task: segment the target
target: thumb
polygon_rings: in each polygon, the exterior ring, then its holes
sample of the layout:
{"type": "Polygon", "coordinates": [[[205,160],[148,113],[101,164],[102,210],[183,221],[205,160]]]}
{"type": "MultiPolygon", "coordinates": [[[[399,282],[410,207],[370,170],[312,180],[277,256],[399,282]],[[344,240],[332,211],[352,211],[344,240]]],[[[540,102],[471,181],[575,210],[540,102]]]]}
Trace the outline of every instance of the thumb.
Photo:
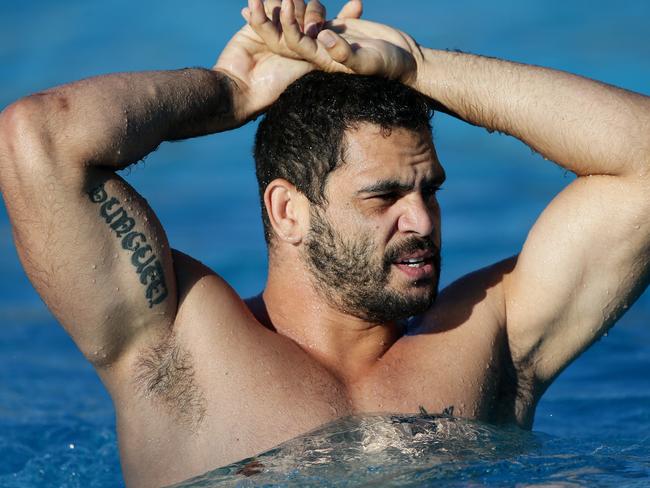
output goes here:
{"type": "Polygon", "coordinates": [[[317,39],[325,48],[331,59],[349,69],[352,73],[363,74],[377,74],[381,75],[382,69],[381,59],[373,49],[355,49],[341,36],[328,29],[326,29],[320,32],[317,39]]]}

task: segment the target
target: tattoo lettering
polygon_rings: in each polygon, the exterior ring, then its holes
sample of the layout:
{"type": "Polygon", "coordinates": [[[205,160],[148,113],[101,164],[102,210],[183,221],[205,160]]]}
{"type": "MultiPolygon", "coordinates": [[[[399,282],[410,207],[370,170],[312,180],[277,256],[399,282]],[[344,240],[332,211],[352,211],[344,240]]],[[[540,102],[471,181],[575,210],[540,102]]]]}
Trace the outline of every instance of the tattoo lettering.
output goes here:
{"type": "Polygon", "coordinates": [[[124,250],[131,252],[131,262],[143,285],[147,287],[145,293],[150,308],[160,303],[167,297],[168,293],[162,264],[155,254],[152,247],[148,245],[146,236],[142,233],[134,230],[136,224],[135,219],[130,216],[116,197],[109,197],[103,183],[87,193],[92,203],[100,204],[99,214],[114,232],[117,238],[121,240],[121,245],[124,250]]]}
{"type": "Polygon", "coordinates": [[[453,416],[454,412],[454,406],[452,405],[447,407],[443,410],[442,415],[451,416],[453,416]]]}
{"type": "Polygon", "coordinates": [[[454,405],[448,406],[443,410],[441,414],[436,414],[438,415],[431,414],[421,405],[420,404],[419,409],[420,414],[426,417],[447,416],[452,417],[454,413],[454,405]]]}

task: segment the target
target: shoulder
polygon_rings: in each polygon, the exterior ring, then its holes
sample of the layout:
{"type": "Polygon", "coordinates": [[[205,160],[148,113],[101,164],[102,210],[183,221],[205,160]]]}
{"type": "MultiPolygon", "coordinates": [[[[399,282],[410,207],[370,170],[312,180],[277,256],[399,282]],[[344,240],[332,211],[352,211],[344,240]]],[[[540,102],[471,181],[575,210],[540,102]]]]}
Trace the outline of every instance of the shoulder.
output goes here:
{"type": "Polygon", "coordinates": [[[141,376],[143,361],[150,366],[170,363],[163,357],[185,358],[189,360],[201,346],[218,340],[242,324],[249,324],[253,319],[246,305],[234,289],[222,278],[209,267],[198,260],[180,251],[171,249],[172,261],[177,282],[177,296],[178,304],[175,316],[170,318],[167,326],[153,330],[143,335],[130,347],[121,364],[111,369],[110,375],[115,376],[120,387],[125,385],[124,380],[141,376]]]}
{"type": "Polygon", "coordinates": [[[248,308],[242,298],[225,280],[209,267],[198,260],[178,250],[172,250],[173,263],[177,279],[178,295],[178,311],[174,326],[178,328],[186,322],[188,314],[195,317],[193,324],[197,326],[210,317],[217,318],[234,314],[244,314],[249,315],[248,308]],[[196,316],[202,319],[196,321],[196,316]]]}

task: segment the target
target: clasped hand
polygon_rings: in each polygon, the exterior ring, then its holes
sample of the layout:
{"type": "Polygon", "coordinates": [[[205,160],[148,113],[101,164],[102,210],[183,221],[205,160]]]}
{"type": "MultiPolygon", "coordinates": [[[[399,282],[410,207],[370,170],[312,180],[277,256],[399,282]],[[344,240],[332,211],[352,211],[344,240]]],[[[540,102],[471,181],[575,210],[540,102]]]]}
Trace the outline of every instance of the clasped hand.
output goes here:
{"type": "Polygon", "coordinates": [[[341,72],[382,76],[411,84],[417,78],[417,68],[421,55],[418,45],[409,35],[388,26],[359,19],[363,10],[360,0],[350,0],[334,20],[326,21],[326,8],[317,0],[312,0],[307,4],[302,0],[249,0],[248,7],[242,10],[242,14],[248,23],[230,40],[213,69],[224,72],[234,80],[237,86],[235,108],[238,118],[243,122],[264,111],[284,90],[288,85],[308,72],[316,69],[328,72],[341,72]]]}

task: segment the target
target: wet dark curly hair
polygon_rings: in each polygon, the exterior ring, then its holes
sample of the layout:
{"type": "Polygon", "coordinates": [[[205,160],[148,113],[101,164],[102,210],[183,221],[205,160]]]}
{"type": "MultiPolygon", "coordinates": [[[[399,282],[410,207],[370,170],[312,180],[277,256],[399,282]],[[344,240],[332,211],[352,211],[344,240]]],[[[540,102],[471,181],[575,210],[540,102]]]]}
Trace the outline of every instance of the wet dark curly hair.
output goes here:
{"type": "Polygon", "coordinates": [[[359,123],[366,122],[378,125],[389,135],[391,128],[403,128],[415,131],[431,130],[430,120],[433,114],[431,100],[399,82],[376,77],[314,71],[292,83],[266,113],[259,126],[255,139],[254,154],[262,208],[262,215],[267,243],[271,244],[273,234],[263,200],[264,191],[270,182],[277,178],[283,178],[290,182],[315,205],[324,205],[325,201],[324,190],[328,175],[344,162],[344,134],[346,130],[355,128],[359,123]]]}

